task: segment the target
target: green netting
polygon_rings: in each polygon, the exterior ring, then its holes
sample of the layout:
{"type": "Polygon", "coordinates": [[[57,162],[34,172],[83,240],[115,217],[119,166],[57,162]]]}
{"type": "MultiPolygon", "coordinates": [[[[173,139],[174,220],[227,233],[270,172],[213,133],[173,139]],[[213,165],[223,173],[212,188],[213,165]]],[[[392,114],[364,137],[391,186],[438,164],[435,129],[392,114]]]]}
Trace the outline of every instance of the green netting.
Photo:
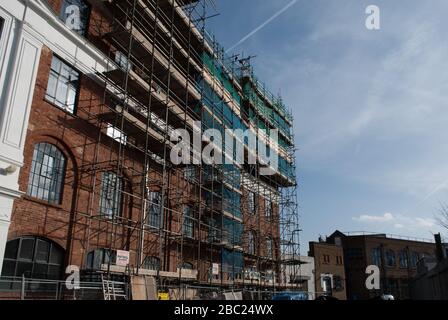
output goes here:
{"type": "Polygon", "coordinates": [[[214,59],[207,53],[203,53],[202,58],[204,64],[212,74],[215,77],[220,81],[225,88],[232,96],[238,105],[241,105],[241,97],[238,92],[238,91],[233,85],[230,79],[222,65],[218,60],[214,59]]]}

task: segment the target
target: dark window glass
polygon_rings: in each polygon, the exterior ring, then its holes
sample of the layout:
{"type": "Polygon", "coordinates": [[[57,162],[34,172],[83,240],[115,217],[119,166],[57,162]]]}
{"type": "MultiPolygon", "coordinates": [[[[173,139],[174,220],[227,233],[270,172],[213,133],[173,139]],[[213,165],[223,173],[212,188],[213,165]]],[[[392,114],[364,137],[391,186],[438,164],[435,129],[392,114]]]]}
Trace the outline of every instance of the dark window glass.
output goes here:
{"type": "Polygon", "coordinates": [[[55,146],[47,143],[40,143],[35,146],[29,179],[27,195],[55,204],[60,204],[62,199],[62,193],[66,164],[66,159],[62,152],[55,146]]]}
{"type": "Polygon", "coordinates": [[[194,230],[195,226],[193,214],[191,207],[185,207],[184,210],[184,225],[183,223],[184,231],[184,235],[189,238],[194,238],[194,230]]]}
{"type": "Polygon", "coordinates": [[[372,263],[377,266],[380,267],[382,266],[381,252],[381,248],[374,248],[372,251],[372,263]]]}
{"type": "Polygon", "coordinates": [[[63,21],[67,27],[81,35],[85,35],[87,31],[90,14],[90,7],[85,1],[81,0],[63,0],[61,8],[60,16],[63,21]]]}
{"type": "Polygon", "coordinates": [[[20,250],[19,259],[28,260],[32,260],[33,258],[35,243],[35,239],[33,238],[29,238],[31,239],[22,239],[20,250]]]}
{"type": "Polygon", "coordinates": [[[3,30],[4,23],[4,19],[0,17],[0,39],[2,38],[3,30]]]}
{"type": "Polygon", "coordinates": [[[255,233],[253,231],[249,231],[248,236],[248,253],[254,255],[256,254],[256,250],[255,233]]]}
{"type": "Polygon", "coordinates": [[[401,250],[399,254],[399,267],[402,268],[407,268],[408,266],[408,260],[407,251],[405,250],[401,250]]]}
{"type": "Polygon", "coordinates": [[[120,217],[122,212],[122,179],[118,177],[115,173],[111,172],[104,172],[102,175],[102,181],[100,201],[100,214],[110,219],[120,217]]]}
{"type": "Polygon", "coordinates": [[[159,228],[160,224],[161,206],[161,193],[159,192],[150,192],[149,195],[149,199],[148,210],[149,212],[148,217],[149,221],[148,222],[150,227],[157,228],[159,228]]]}
{"type": "Polygon", "coordinates": [[[186,262],[182,265],[182,269],[187,270],[193,270],[194,266],[193,268],[193,264],[186,262]]]}
{"type": "Polygon", "coordinates": [[[62,265],[64,257],[64,252],[56,247],[52,245],[50,257],[50,262],[51,264],[55,264],[62,265]]]}
{"type": "Polygon", "coordinates": [[[415,252],[412,252],[411,255],[410,264],[412,268],[416,268],[419,260],[420,258],[419,253],[415,252]]]}
{"type": "Polygon", "coordinates": [[[395,252],[392,250],[387,250],[386,253],[386,257],[385,255],[386,261],[386,265],[389,267],[395,267],[396,265],[396,259],[395,252]]]}
{"type": "Polygon", "coordinates": [[[256,197],[255,193],[251,192],[249,192],[248,198],[249,196],[248,206],[249,214],[254,215],[256,214],[256,197]]]}
{"type": "Polygon", "coordinates": [[[16,263],[14,261],[6,260],[5,260],[3,264],[2,271],[2,276],[5,276],[10,277],[14,276],[16,263]]]}
{"type": "Polygon", "coordinates": [[[18,262],[15,274],[15,276],[22,277],[20,276],[31,277],[32,273],[33,263],[31,262],[18,262]]]}
{"type": "Polygon", "coordinates": [[[12,240],[6,248],[5,254],[4,258],[12,259],[16,259],[17,257],[20,240],[18,239],[14,240],[12,240]]]}
{"type": "Polygon", "coordinates": [[[35,260],[38,261],[48,262],[49,258],[50,248],[50,243],[41,240],[37,240],[36,255],[35,260]]]}
{"type": "Polygon", "coordinates": [[[266,240],[266,256],[269,258],[273,258],[273,242],[272,238],[269,238],[269,236],[266,240]]]}
{"type": "Polygon", "coordinates": [[[46,94],[46,99],[50,102],[72,114],[75,114],[75,109],[79,85],[79,80],[80,74],[73,68],[65,63],[56,56],[53,56],[50,74],[49,77],[46,94]]]}
{"type": "Polygon", "coordinates": [[[160,268],[160,259],[156,257],[152,256],[147,256],[149,257],[146,257],[143,264],[143,268],[149,270],[159,270],[160,268]]]}

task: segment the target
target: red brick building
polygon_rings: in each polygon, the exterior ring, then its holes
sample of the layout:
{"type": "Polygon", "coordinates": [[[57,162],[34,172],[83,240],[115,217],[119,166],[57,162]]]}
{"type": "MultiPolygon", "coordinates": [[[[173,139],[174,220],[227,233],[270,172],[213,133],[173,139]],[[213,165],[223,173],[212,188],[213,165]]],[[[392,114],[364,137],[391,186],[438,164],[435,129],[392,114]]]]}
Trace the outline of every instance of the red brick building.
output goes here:
{"type": "MultiPolygon", "coordinates": [[[[32,2],[33,13],[48,20],[48,27],[36,22],[36,33],[41,32],[42,43],[23,150],[23,162],[18,178],[19,191],[24,194],[14,201],[2,274],[6,276],[61,279],[67,265],[77,265],[83,270],[151,275],[164,284],[188,283],[242,288],[275,287],[280,275],[280,244],[283,234],[289,237],[288,230],[280,228],[281,218],[296,213],[293,201],[282,201],[286,194],[293,194],[296,188],[291,130],[292,120],[284,107],[256,89],[258,84],[248,75],[237,78],[226,70],[213,46],[191,21],[199,1],[139,1],[135,8],[130,1],[112,1],[50,0],[32,2]],[[201,132],[211,128],[249,128],[259,137],[259,129],[254,123],[273,129],[277,126],[272,119],[263,115],[250,97],[246,95],[249,90],[271,109],[283,126],[282,145],[264,138],[271,151],[280,155],[280,168],[271,176],[261,176],[259,164],[177,166],[169,160],[174,143],[170,134],[175,128],[194,132],[193,121],[202,121],[201,132]],[[124,253],[130,255],[121,266],[117,257],[124,253]],[[60,32],[51,39],[53,30],[60,32]],[[217,105],[227,111],[216,111],[217,105]]],[[[251,151],[245,146],[246,159],[251,151]]]]}

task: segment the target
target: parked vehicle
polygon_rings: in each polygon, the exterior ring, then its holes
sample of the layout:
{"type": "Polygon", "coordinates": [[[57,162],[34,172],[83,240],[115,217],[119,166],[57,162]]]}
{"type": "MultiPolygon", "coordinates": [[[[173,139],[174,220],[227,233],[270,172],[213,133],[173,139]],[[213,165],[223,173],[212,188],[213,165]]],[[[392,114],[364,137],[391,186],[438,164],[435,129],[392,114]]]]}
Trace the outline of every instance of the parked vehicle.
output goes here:
{"type": "Polygon", "coordinates": [[[283,300],[284,301],[299,301],[297,300],[304,301],[309,300],[309,296],[308,293],[304,292],[282,292],[278,293],[273,296],[272,300],[279,301],[283,300]]]}

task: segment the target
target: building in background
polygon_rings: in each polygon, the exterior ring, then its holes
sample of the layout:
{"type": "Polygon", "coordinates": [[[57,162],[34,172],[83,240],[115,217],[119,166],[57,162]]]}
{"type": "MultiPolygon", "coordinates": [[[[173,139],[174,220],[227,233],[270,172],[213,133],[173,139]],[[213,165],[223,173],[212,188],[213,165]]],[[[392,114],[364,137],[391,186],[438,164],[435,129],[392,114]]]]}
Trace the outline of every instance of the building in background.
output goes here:
{"type": "Polygon", "coordinates": [[[448,300],[448,259],[446,253],[446,244],[442,244],[441,234],[436,234],[435,237],[436,249],[436,253],[435,257],[423,257],[419,262],[417,268],[417,274],[411,282],[411,298],[417,300],[448,300]]]}
{"type": "Polygon", "coordinates": [[[342,246],[322,241],[318,242],[309,242],[309,256],[314,258],[315,271],[314,272],[316,298],[322,295],[331,296],[340,300],[346,300],[346,278],[344,264],[344,252],[342,246]]]}
{"type": "Polygon", "coordinates": [[[410,283],[417,273],[417,267],[419,260],[425,257],[435,257],[435,244],[431,240],[415,239],[371,233],[344,233],[337,231],[327,238],[327,243],[341,245],[344,251],[346,282],[348,299],[370,299],[378,296],[382,294],[391,294],[397,299],[406,299],[410,298],[410,283]],[[370,291],[366,289],[365,282],[367,277],[366,272],[366,268],[371,265],[376,265],[380,268],[381,289],[377,291],[370,291]]]}
{"type": "Polygon", "coordinates": [[[309,256],[301,256],[297,257],[287,256],[283,256],[282,264],[285,265],[281,268],[283,272],[282,274],[281,287],[286,290],[307,292],[311,301],[315,298],[315,269],[314,258],[309,256]]]}
{"type": "MultiPolygon", "coordinates": [[[[1,212],[0,255],[5,247],[2,276],[13,278],[62,279],[66,265],[78,265],[89,280],[101,273],[106,280],[115,277],[131,284],[129,277],[153,276],[158,286],[173,297],[185,297],[185,285],[209,288],[206,292],[232,289],[254,291],[280,289],[281,254],[298,256],[298,225],[293,126],[292,116],[279,97],[273,95],[255,75],[248,58],[226,56],[223,49],[204,29],[210,1],[172,0],[144,1],[20,0],[2,2],[0,6],[1,36],[0,41],[1,93],[0,196],[1,212]],[[176,165],[169,158],[176,145],[171,135],[175,129],[182,129],[191,134],[241,129],[255,136],[259,149],[266,149],[267,156],[278,155],[278,164],[269,176],[262,173],[267,164],[238,162],[236,158],[238,141],[243,147],[244,160],[254,154],[247,137],[235,134],[222,146],[215,145],[215,155],[223,159],[225,164],[176,165]],[[269,133],[279,128],[279,139],[274,139],[269,133]],[[11,165],[22,168],[15,171],[11,165]]],[[[188,297],[201,297],[202,291],[189,289],[188,297]]],[[[207,146],[212,139],[207,136],[201,147],[207,146]]]]}

